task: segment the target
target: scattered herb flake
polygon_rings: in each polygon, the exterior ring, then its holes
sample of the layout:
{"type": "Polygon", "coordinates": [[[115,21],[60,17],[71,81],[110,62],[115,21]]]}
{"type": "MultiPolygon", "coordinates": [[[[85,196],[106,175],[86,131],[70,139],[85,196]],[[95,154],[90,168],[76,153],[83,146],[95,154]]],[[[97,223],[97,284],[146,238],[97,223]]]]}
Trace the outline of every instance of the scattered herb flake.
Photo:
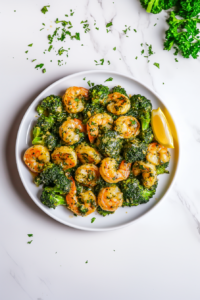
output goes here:
{"type": "Polygon", "coordinates": [[[33,59],[32,62],[36,61],[36,59],[33,59]]]}
{"type": "Polygon", "coordinates": [[[137,33],[137,31],[138,30],[134,29],[133,30],[137,33]]]}
{"type": "Polygon", "coordinates": [[[33,45],[33,42],[32,44],[27,45],[30,47],[34,46],[33,45]]]}
{"type": "Polygon", "coordinates": [[[43,26],[45,26],[45,23],[42,23],[43,26]]]}
{"type": "Polygon", "coordinates": [[[136,55],[135,59],[137,60],[138,58],[136,55]]]}
{"type": "Polygon", "coordinates": [[[47,7],[50,7],[50,5],[46,5],[48,6],[44,6],[41,10],[42,13],[45,14],[47,13],[45,12],[49,12],[48,11],[47,7]]]}
{"type": "Polygon", "coordinates": [[[53,45],[50,45],[48,49],[49,53],[53,47],[53,45]]]}
{"type": "Polygon", "coordinates": [[[110,23],[107,23],[106,26],[107,28],[113,25],[111,21],[110,23]]]}
{"type": "Polygon", "coordinates": [[[93,223],[96,219],[94,216],[91,220],[91,223],[93,223]]]}
{"type": "Polygon", "coordinates": [[[24,52],[27,53],[28,53],[28,49],[27,51],[24,52]]]}
{"type": "Polygon", "coordinates": [[[53,33],[52,35],[48,35],[49,43],[50,44],[52,44],[54,38],[58,33],[58,31],[60,27],[57,27],[53,33]]]}
{"type": "Polygon", "coordinates": [[[39,64],[34,67],[36,68],[40,68],[40,69],[45,65],[43,64],[39,64]]]}
{"type": "Polygon", "coordinates": [[[41,72],[46,73],[46,69],[45,68],[41,70],[43,71],[41,72]]]}
{"type": "Polygon", "coordinates": [[[144,54],[144,48],[141,52],[141,54],[144,54]]]}
{"type": "Polygon", "coordinates": [[[97,30],[99,30],[99,28],[97,27],[94,28],[97,30]]]}
{"type": "Polygon", "coordinates": [[[76,32],[74,36],[71,36],[71,39],[75,38],[76,40],[80,40],[80,33],[78,33],[76,32]]]}
{"type": "Polygon", "coordinates": [[[108,65],[110,65],[110,61],[108,59],[107,63],[108,61],[108,65]]]}
{"type": "Polygon", "coordinates": [[[179,59],[175,58],[175,61],[178,62],[178,60],[179,59]]]}
{"type": "Polygon", "coordinates": [[[113,79],[114,78],[110,77],[109,78],[104,81],[104,82],[113,81],[113,79]]]}
{"type": "Polygon", "coordinates": [[[69,24],[69,22],[64,20],[60,20],[59,22],[58,17],[55,22],[56,24],[61,23],[62,23],[62,24],[64,27],[69,24]]]}
{"type": "Polygon", "coordinates": [[[88,259],[85,263],[87,264],[88,263],[88,259]]]}
{"type": "Polygon", "coordinates": [[[31,244],[33,240],[29,241],[28,240],[27,244],[31,244]]]}
{"type": "Polygon", "coordinates": [[[86,77],[84,77],[83,80],[86,80],[86,77]]]}
{"type": "Polygon", "coordinates": [[[56,54],[61,56],[64,52],[68,52],[69,51],[62,48],[64,47],[62,47],[58,50],[58,54],[56,54]]]}
{"type": "Polygon", "coordinates": [[[114,47],[113,49],[115,52],[116,48],[116,47],[114,47]]]}
{"type": "Polygon", "coordinates": [[[43,29],[40,29],[41,32],[44,28],[41,28],[43,29]]]}
{"type": "Polygon", "coordinates": [[[148,49],[148,52],[149,56],[153,55],[154,53],[152,50],[152,45],[150,45],[148,49]]]}
{"type": "Polygon", "coordinates": [[[94,60],[96,63],[96,65],[103,65],[104,63],[104,59],[100,59],[100,62],[102,62],[98,64],[96,60],[94,60]]]}
{"type": "Polygon", "coordinates": [[[58,60],[58,65],[61,66],[63,60],[58,60]]]}
{"type": "Polygon", "coordinates": [[[160,69],[160,64],[155,62],[154,65],[158,68],[160,69]]]}

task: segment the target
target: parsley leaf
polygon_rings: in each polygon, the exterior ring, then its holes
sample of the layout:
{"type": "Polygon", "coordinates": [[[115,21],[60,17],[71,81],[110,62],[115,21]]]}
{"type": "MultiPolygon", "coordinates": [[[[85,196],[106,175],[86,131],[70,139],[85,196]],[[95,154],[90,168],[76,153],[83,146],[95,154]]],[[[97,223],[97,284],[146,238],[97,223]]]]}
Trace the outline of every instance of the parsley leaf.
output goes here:
{"type": "Polygon", "coordinates": [[[74,36],[71,36],[71,39],[75,38],[76,40],[80,40],[80,33],[78,33],[76,32],[74,36]]]}
{"type": "Polygon", "coordinates": [[[49,53],[53,47],[51,44],[48,49],[49,53]]]}
{"type": "Polygon", "coordinates": [[[41,72],[46,73],[46,69],[45,68],[41,70],[43,71],[41,72]]]}
{"type": "Polygon", "coordinates": [[[96,60],[94,60],[96,63],[96,65],[103,65],[104,63],[104,59],[100,59],[100,62],[102,62],[98,64],[96,60]]]}
{"type": "Polygon", "coordinates": [[[28,237],[32,237],[34,235],[32,234],[27,234],[28,237]]]}
{"type": "Polygon", "coordinates": [[[112,81],[114,79],[111,77],[106,80],[104,82],[112,81]]]}
{"type": "Polygon", "coordinates": [[[31,44],[27,45],[30,47],[32,47],[33,43],[31,44]]]}
{"type": "Polygon", "coordinates": [[[27,51],[24,52],[27,53],[28,53],[28,49],[27,51]]]}
{"type": "Polygon", "coordinates": [[[28,240],[27,244],[31,244],[33,240],[29,241],[28,240]]]}
{"type": "Polygon", "coordinates": [[[109,23],[107,23],[106,26],[107,28],[113,25],[113,23],[111,22],[109,23]]]}
{"type": "Polygon", "coordinates": [[[52,44],[54,38],[58,33],[58,31],[60,27],[57,27],[53,33],[52,35],[48,35],[49,43],[50,44],[52,44]]]}
{"type": "Polygon", "coordinates": [[[49,12],[48,11],[47,7],[50,7],[50,5],[46,5],[48,6],[44,6],[41,10],[42,13],[45,14],[47,13],[45,12],[49,12]]]}
{"type": "Polygon", "coordinates": [[[36,68],[40,68],[40,69],[45,65],[43,64],[39,64],[34,67],[36,68]]]}
{"type": "Polygon", "coordinates": [[[69,51],[62,48],[64,47],[61,47],[58,51],[58,55],[62,56],[61,55],[66,51],[67,52],[69,51]]]}
{"type": "Polygon", "coordinates": [[[33,59],[32,62],[36,61],[36,59],[33,59]]]}
{"type": "Polygon", "coordinates": [[[87,264],[88,263],[88,259],[85,263],[87,264]]]}
{"type": "Polygon", "coordinates": [[[114,47],[113,49],[115,52],[116,48],[116,47],[114,47]]]}
{"type": "Polygon", "coordinates": [[[91,220],[91,223],[93,223],[96,219],[94,216],[91,220]]]}
{"type": "Polygon", "coordinates": [[[160,64],[155,62],[154,65],[158,68],[160,69],[160,64]]]}

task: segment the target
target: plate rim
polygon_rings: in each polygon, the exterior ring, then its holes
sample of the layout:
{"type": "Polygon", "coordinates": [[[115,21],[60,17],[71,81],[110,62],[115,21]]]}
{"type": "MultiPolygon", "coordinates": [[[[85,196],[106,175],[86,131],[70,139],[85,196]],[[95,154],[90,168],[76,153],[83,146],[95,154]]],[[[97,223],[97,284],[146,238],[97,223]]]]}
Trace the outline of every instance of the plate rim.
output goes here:
{"type": "Polygon", "coordinates": [[[160,96],[148,86],[133,77],[121,72],[106,70],[88,70],[74,73],[70,75],[65,76],[59,79],[48,86],[34,99],[25,112],[21,120],[18,130],[16,138],[15,149],[15,156],[18,173],[22,183],[29,196],[36,205],[46,214],[50,217],[59,222],[67,226],[77,229],[87,231],[99,231],[97,232],[105,231],[109,231],[118,229],[126,227],[140,220],[145,216],[151,212],[157,207],[161,204],[171,190],[174,185],[176,179],[180,168],[181,150],[181,144],[180,137],[177,124],[176,123],[173,114],[166,104],[163,100],[161,100],[160,96]],[[60,218],[56,216],[52,216],[51,213],[46,211],[44,207],[40,203],[35,201],[31,196],[26,185],[25,181],[21,175],[20,166],[19,167],[18,147],[19,138],[23,122],[23,121],[31,108],[32,104],[38,100],[44,92],[56,85],[60,82],[68,78],[72,78],[82,74],[87,75],[94,72],[97,73],[111,73],[115,75],[119,75],[132,80],[139,84],[148,90],[165,106],[171,117],[175,126],[178,143],[178,159],[175,172],[169,187],[159,202],[158,202],[146,212],[142,215],[133,220],[121,225],[114,226],[106,228],[91,228],[77,225],[69,223],[60,219],[60,218]]]}

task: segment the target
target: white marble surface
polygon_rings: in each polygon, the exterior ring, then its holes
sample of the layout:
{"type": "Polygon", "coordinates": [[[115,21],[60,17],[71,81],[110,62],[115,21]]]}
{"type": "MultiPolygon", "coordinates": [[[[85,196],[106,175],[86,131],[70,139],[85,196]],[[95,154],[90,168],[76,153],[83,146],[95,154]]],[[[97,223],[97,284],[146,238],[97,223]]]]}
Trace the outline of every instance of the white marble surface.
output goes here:
{"type": "MultiPolygon", "coordinates": [[[[118,299],[195,300],[200,298],[199,272],[200,268],[200,196],[199,171],[200,165],[199,154],[200,150],[199,91],[200,81],[199,76],[200,60],[178,58],[179,62],[175,63],[173,54],[162,50],[167,13],[163,12],[159,15],[149,15],[142,9],[138,0],[90,0],[62,0],[52,1],[11,0],[2,2],[0,9],[0,29],[1,33],[0,60],[1,112],[0,123],[1,166],[0,253],[0,299],[16,300],[93,299],[118,299]],[[16,135],[21,118],[30,104],[39,93],[50,84],[66,75],[89,69],[107,69],[122,72],[142,81],[156,91],[167,103],[172,110],[179,126],[181,141],[182,164],[175,186],[169,195],[158,208],[141,220],[122,230],[100,233],[78,231],[58,223],[43,213],[31,200],[24,189],[17,172],[14,153],[16,135]],[[68,14],[70,9],[76,12],[70,19],[74,26],[71,32],[80,32],[82,41],[68,39],[64,46],[70,48],[67,64],[60,67],[57,64],[58,57],[55,52],[43,54],[44,49],[48,48],[47,34],[51,33],[56,26],[54,22],[56,18],[63,19],[64,14],[68,14]],[[141,43],[152,44],[155,53],[148,62],[140,53],[142,49],[141,43]],[[35,64],[30,61],[36,58],[38,63],[44,63],[47,70],[45,74],[34,69],[35,64]],[[80,22],[88,19],[91,31],[85,35],[80,22]],[[48,13],[44,16],[39,10],[46,4],[51,6],[48,13]],[[113,20],[112,32],[106,33],[105,24],[113,20]],[[125,25],[132,26],[127,38],[123,32],[125,25]],[[95,66],[94,60],[105,60],[104,66],[95,66]],[[32,244],[28,245],[28,233],[34,233],[32,244]],[[160,63],[160,70],[153,66],[154,61],[160,63]],[[41,31],[42,23],[46,24],[45,29],[41,31]],[[35,44],[31,48],[26,46],[31,43],[35,44]],[[99,30],[95,30],[94,19],[99,30]],[[117,51],[111,50],[116,46],[117,51]],[[111,64],[106,64],[109,59],[111,64]]],[[[57,43],[56,47],[63,46],[57,43]]]]}

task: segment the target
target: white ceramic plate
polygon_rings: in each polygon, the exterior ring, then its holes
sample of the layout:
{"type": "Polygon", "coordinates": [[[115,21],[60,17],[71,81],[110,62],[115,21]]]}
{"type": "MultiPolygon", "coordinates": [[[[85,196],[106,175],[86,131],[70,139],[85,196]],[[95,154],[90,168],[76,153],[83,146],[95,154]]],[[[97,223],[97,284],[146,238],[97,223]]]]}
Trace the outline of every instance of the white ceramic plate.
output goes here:
{"type": "Polygon", "coordinates": [[[115,72],[105,71],[101,71],[88,71],[74,74],[63,78],[54,83],[47,88],[35,99],[26,112],[21,122],[18,133],[16,143],[16,161],[20,177],[28,193],[35,203],[47,214],[56,220],[64,224],[78,229],[94,231],[105,231],[120,228],[129,224],[140,218],[157,206],[160,201],[164,199],[172,186],[176,176],[179,162],[179,142],[176,128],[173,120],[166,106],[155,93],[141,83],[131,77],[115,72]],[[39,199],[42,187],[37,188],[33,182],[33,178],[27,167],[25,165],[22,158],[25,151],[31,144],[30,133],[36,121],[36,108],[42,99],[52,94],[58,95],[62,95],[69,86],[80,86],[88,88],[87,82],[89,79],[92,83],[99,84],[103,84],[108,77],[112,77],[113,81],[104,83],[111,88],[116,85],[120,85],[125,88],[128,94],[142,94],[152,101],[153,107],[154,109],[160,107],[165,113],[173,129],[173,133],[175,142],[175,150],[170,150],[172,156],[169,169],[171,175],[159,175],[159,182],[156,194],[147,204],[143,204],[136,207],[128,207],[120,208],[112,215],[105,217],[101,216],[96,212],[86,217],[76,217],[65,207],[58,207],[54,210],[48,208],[41,203],[39,199]],[[91,223],[91,217],[96,217],[95,223],[91,223]]]}

